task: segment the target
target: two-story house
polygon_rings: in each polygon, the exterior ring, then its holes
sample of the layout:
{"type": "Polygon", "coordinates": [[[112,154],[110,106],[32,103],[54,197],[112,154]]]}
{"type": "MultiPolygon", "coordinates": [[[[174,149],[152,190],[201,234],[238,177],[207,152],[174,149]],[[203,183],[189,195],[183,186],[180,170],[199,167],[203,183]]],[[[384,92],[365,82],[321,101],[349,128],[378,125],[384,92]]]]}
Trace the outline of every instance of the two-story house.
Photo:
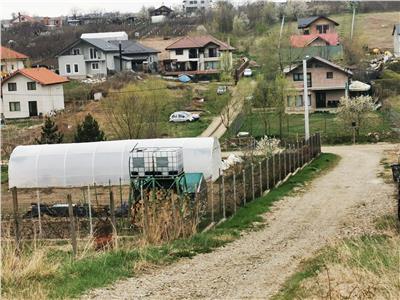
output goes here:
{"type": "Polygon", "coordinates": [[[1,85],[2,101],[2,113],[6,119],[21,118],[26,118],[41,115],[45,115],[55,111],[64,109],[64,102],[63,83],[69,82],[67,78],[60,76],[45,68],[27,68],[18,70],[13,73],[2,81],[1,85]]]}
{"type": "Polygon", "coordinates": [[[128,70],[150,72],[156,72],[158,67],[158,51],[154,49],[147,47],[133,40],[128,40],[128,35],[124,32],[107,32],[103,33],[90,33],[82,34],[80,39],[73,43],[63,50],[57,55],[60,75],[78,79],[90,76],[95,76],[104,77],[113,72],[118,72],[122,70],[128,70]]]}
{"type": "Polygon", "coordinates": [[[183,0],[183,11],[187,14],[191,14],[197,12],[205,11],[211,8],[212,6],[212,0],[183,0]]]}
{"type": "Polygon", "coordinates": [[[28,57],[25,55],[11,49],[1,46],[0,50],[1,64],[1,78],[2,78],[19,69],[21,69],[25,67],[25,62],[27,61],[28,57]]]}
{"type": "Polygon", "coordinates": [[[339,36],[336,31],[336,27],[340,25],[335,21],[331,19],[324,16],[312,16],[314,17],[302,18],[298,19],[298,27],[299,33],[290,37],[291,47],[300,48],[316,46],[335,46],[339,44],[339,36]]]}
{"type": "Polygon", "coordinates": [[[394,41],[394,54],[396,57],[400,57],[400,23],[395,25],[394,25],[392,33],[394,41]]]}
{"type": "Polygon", "coordinates": [[[224,67],[223,63],[232,66],[232,53],[234,48],[210,35],[206,35],[204,36],[186,36],[179,39],[167,47],[166,49],[169,53],[169,59],[164,61],[165,75],[177,75],[184,73],[192,75],[211,74],[219,74],[224,67]],[[224,55],[226,59],[222,59],[224,55]]]}
{"type": "MultiPolygon", "coordinates": [[[[338,106],[340,98],[346,95],[346,90],[348,88],[352,74],[349,70],[320,57],[315,56],[307,59],[307,75],[308,97],[308,104],[310,107],[310,111],[324,111],[335,108],[338,106]]],[[[298,63],[285,68],[284,73],[287,79],[291,84],[294,89],[293,96],[288,97],[286,109],[287,112],[301,112],[304,108],[303,91],[304,93],[303,70],[302,63],[298,63]]]]}

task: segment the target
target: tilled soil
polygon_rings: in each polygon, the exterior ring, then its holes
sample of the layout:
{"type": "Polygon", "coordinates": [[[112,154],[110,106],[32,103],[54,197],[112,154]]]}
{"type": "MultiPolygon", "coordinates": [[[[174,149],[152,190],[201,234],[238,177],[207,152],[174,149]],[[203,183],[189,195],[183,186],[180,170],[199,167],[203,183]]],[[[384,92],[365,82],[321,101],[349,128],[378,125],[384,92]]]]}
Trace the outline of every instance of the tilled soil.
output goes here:
{"type": "Polygon", "coordinates": [[[318,250],[335,238],[372,231],[371,222],[374,218],[394,209],[394,186],[383,181],[378,175],[382,167],[380,163],[383,150],[398,147],[393,145],[371,145],[328,147],[322,151],[338,154],[343,158],[334,169],[316,179],[307,187],[306,191],[279,201],[270,212],[265,215],[266,227],[259,231],[246,233],[239,239],[211,253],[198,255],[191,259],[183,259],[172,265],[154,270],[147,274],[121,281],[108,288],[94,290],[86,297],[98,299],[134,299],[141,298],[164,299],[239,299],[248,298],[267,299],[277,293],[287,277],[293,273],[301,260],[311,257],[318,250]]]}

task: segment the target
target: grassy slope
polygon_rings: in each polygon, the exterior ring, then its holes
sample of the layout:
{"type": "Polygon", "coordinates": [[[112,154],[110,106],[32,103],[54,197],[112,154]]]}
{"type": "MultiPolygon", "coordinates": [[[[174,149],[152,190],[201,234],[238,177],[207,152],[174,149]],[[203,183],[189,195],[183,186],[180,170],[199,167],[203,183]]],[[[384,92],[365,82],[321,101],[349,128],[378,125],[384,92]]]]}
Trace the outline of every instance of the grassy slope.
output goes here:
{"type": "Polygon", "coordinates": [[[399,240],[399,225],[394,216],[384,216],[376,221],[376,230],[385,230],[390,234],[365,234],[358,237],[346,239],[323,249],[313,258],[306,261],[300,266],[298,271],[287,280],[282,289],[274,298],[275,300],[307,298],[326,298],[330,297],[335,298],[375,298],[390,299],[396,295],[400,289],[400,282],[396,279],[400,262],[398,252],[399,240]]]}
{"type": "Polygon", "coordinates": [[[51,298],[66,298],[77,297],[91,289],[107,285],[117,280],[135,275],[135,270],[140,269],[140,265],[153,264],[163,264],[170,263],[182,257],[190,257],[200,253],[207,253],[220,246],[239,238],[241,231],[251,229],[254,223],[262,220],[261,215],[269,210],[273,203],[290,194],[294,187],[302,186],[322,173],[335,166],[340,157],[330,154],[323,154],[282,185],[272,191],[266,196],[257,199],[238,210],[237,214],[213,230],[205,233],[199,233],[188,239],[177,240],[171,243],[158,246],[148,246],[140,249],[133,245],[123,246],[118,250],[102,253],[87,254],[85,257],[73,262],[69,252],[57,250],[48,252],[45,265],[60,265],[54,273],[42,275],[36,272],[34,276],[20,282],[12,280],[3,283],[3,288],[2,292],[4,296],[20,296],[22,291],[33,293],[39,286],[44,290],[43,294],[51,298]]]}

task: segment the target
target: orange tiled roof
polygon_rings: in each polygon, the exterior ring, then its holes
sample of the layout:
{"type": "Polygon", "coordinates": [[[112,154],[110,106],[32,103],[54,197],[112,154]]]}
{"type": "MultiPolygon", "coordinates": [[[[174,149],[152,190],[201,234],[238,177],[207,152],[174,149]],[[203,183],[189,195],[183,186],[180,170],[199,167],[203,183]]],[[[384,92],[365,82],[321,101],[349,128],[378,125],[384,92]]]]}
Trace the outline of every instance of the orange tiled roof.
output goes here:
{"type": "Polygon", "coordinates": [[[317,38],[321,38],[322,40],[326,41],[328,45],[335,46],[339,44],[339,37],[337,33],[332,33],[328,34],[320,34],[300,35],[292,35],[290,39],[290,44],[291,42],[292,47],[299,48],[307,47],[309,44],[317,38]]]}
{"type": "Polygon", "coordinates": [[[0,50],[0,54],[1,60],[19,59],[25,59],[29,58],[25,55],[11,49],[1,46],[0,50]]]}
{"type": "Polygon", "coordinates": [[[32,68],[20,69],[13,73],[8,77],[3,80],[2,83],[3,84],[8,80],[18,74],[20,74],[29,78],[41,84],[42,85],[49,85],[68,82],[69,80],[65,77],[63,77],[45,68],[41,67],[42,68],[32,68]]]}

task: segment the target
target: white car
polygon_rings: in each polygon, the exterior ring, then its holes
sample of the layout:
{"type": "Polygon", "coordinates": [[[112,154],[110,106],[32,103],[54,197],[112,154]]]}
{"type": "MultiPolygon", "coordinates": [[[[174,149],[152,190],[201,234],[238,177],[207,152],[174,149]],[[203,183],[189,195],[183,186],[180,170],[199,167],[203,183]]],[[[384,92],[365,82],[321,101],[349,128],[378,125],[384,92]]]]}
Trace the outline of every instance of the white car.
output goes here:
{"type": "Polygon", "coordinates": [[[250,68],[246,68],[243,73],[244,76],[247,77],[251,77],[252,75],[252,70],[250,68]]]}
{"type": "Polygon", "coordinates": [[[174,112],[174,113],[170,115],[169,121],[172,122],[190,122],[198,120],[200,116],[198,114],[194,114],[186,111],[177,111],[179,112],[174,112]]]}

